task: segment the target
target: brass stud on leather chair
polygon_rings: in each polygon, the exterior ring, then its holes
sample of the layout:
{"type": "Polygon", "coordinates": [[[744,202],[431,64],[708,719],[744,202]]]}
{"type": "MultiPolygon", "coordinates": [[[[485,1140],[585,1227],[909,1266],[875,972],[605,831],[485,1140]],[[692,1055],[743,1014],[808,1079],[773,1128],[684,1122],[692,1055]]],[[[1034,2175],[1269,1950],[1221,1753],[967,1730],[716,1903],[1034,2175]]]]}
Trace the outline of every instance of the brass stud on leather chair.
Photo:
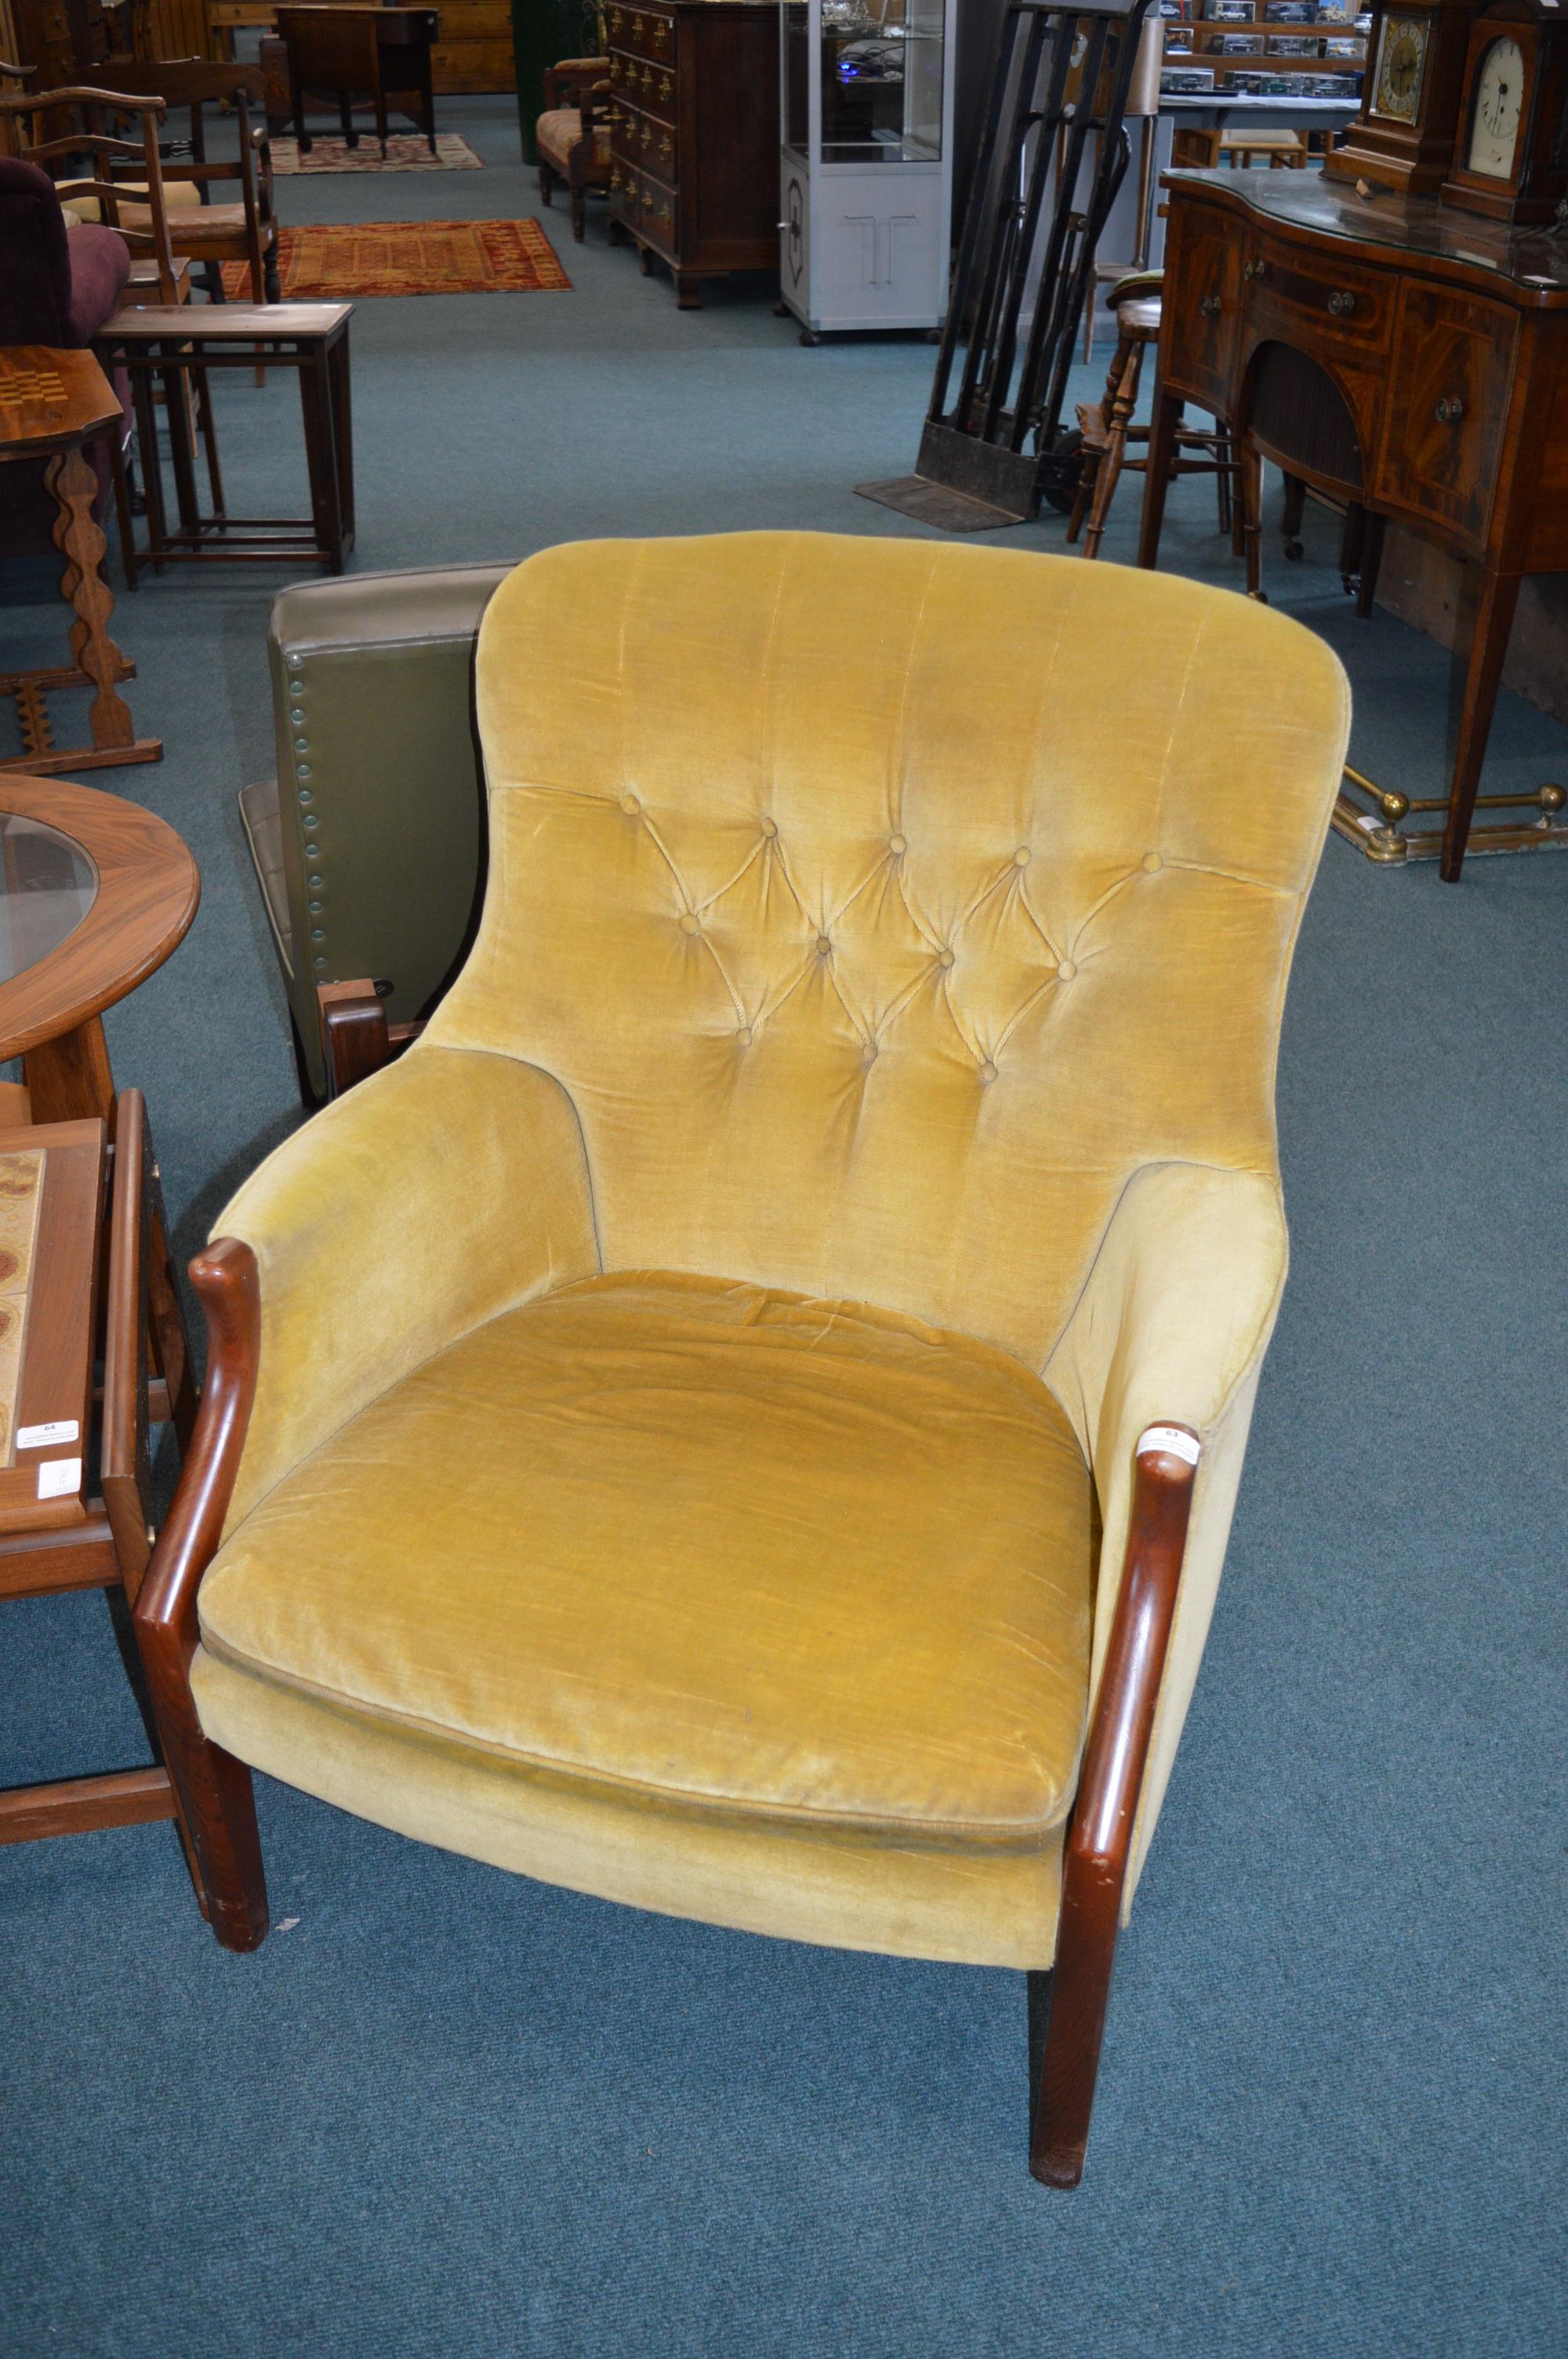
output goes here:
{"type": "Polygon", "coordinates": [[[483,921],[465,968],[416,1045],[295,1134],[240,1190],[191,1271],[210,1320],[211,1370],[192,1454],[136,1607],[139,1637],[222,1941],[254,1948],[268,1921],[248,1764],[407,1834],[598,1896],[755,1931],[934,1959],[1055,1969],[1031,2167],[1054,2185],[1080,2175],[1114,1949],[1169,1777],[1218,1580],[1257,1380],[1286,1268],[1272,1098],[1283,981],[1338,783],[1349,713],[1343,672],[1324,644],[1270,609],[1169,576],[920,542],[764,534],[567,546],[529,560],[493,595],[481,633],[477,701],[490,796],[491,864],[483,921]]]}

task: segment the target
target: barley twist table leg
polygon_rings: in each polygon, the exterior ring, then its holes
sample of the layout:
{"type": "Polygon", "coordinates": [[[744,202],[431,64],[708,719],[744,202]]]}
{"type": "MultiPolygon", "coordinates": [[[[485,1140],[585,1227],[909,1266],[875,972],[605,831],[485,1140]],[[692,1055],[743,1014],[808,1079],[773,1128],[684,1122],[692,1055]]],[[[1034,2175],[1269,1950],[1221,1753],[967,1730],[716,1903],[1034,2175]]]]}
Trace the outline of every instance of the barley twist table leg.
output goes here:
{"type": "Polygon", "coordinates": [[[135,739],[130,711],[115,690],[123,659],[106,627],[114,603],[99,569],[107,543],[91,511],[98,488],[97,479],[80,445],[49,459],[45,481],[59,508],[54,527],[55,542],[67,561],[60,589],[77,615],[70,636],[73,659],[97,689],[90,712],[93,746],[130,745],[135,739]]]}

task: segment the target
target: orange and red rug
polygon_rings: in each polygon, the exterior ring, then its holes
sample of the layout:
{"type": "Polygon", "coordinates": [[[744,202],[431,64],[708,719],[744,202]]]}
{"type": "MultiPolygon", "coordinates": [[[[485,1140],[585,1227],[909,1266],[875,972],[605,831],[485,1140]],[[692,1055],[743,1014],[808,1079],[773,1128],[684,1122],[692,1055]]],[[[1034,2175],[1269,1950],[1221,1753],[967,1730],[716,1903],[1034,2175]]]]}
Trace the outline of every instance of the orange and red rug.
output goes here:
{"type": "MultiPolygon", "coordinates": [[[[374,297],[490,292],[570,291],[571,284],[542,227],[532,220],[474,221],[281,227],[278,234],[281,293],[284,300],[313,298],[338,300],[374,297]]],[[[244,300],[250,292],[247,265],[224,264],[224,286],[231,296],[244,300]]]]}

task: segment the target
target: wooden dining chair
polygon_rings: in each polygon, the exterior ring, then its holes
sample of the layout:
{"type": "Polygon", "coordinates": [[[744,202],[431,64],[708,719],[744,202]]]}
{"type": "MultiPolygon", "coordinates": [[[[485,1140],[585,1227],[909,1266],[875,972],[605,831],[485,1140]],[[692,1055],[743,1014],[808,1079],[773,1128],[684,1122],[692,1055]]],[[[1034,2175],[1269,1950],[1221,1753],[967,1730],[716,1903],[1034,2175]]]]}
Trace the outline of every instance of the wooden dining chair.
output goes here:
{"type": "MultiPolygon", "coordinates": [[[[116,231],[132,253],[133,277],[124,294],[126,305],[178,306],[189,298],[189,264],[174,252],[159,130],[167,111],[162,98],[73,86],[0,101],[0,121],[16,125],[19,155],[49,173],[62,204],[116,231]],[[52,111],[82,127],[49,136],[52,111]],[[135,137],[105,130],[104,124],[137,126],[135,137]],[[90,168],[85,176],[70,168],[85,161],[90,168]]],[[[161,380],[161,394],[178,471],[183,471],[200,439],[214,509],[225,505],[210,382],[205,371],[171,369],[161,380]]],[[[135,424],[144,477],[160,463],[152,389],[145,385],[136,388],[135,424]]],[[[122,543],[128,549],[130,502],[124,459],[116,440],[110,448],[122,543]]]]}
{"type": "MultiPolygon", "coordinates": [[[[270,143],[265,122],[265,82],[259,69],[200,59],[159,61],[116,56],[103,68],[104,81],[128,95],[162,99],[167,110],[183,109],[188,116],[187,160],[171,158],[165,141],[162,171],[173,253],[203,266],[203,283],[211,300],[224,300],[222,266],[239,262],[249,274],[249,299],[256,303],[280,300],[270,143]],[[213,161],[207,153],[207,110],[219,105],[232,110],[236,152],[232,158],[213,161]],[[214,201],[212,191],[231,187],[237,190],[237,202],[214,201]]],[[[137,210],[133,205],[121,208],[135,223],[137,210]]]]}

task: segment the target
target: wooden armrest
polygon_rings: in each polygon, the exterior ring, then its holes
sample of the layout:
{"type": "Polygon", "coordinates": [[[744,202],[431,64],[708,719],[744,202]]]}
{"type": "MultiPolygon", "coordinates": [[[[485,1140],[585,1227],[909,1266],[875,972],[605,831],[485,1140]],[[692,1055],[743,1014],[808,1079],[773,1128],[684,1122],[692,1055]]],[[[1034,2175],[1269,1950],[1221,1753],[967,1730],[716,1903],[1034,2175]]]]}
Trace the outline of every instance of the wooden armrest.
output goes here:
{"type": "Polygon", "coordinates": [[[390,1062],[408,1046],[424,1027],[422,1023],[388,1024],[384,988],[370,979],[317,985],[317,998],[330,1098],[336,1098],[390,1062]]]}
{"type": "Polygon", "coordinates": [[[241,1460],[255,1388],[260,1350],[260,1294],[256,1258],[249,1246],[228,1237],[216,1242],[190,1263],[190,1277],[207,1318],[209,1364],[195,1430],[172,1506],[133,1609],[133,1619],[166,1758],[208,1884],[212,1929],[226,1947],[242,1951],[256,1948],[267,1931],[266,1897],[248,1773],[243,1765],[208,1742],[200,1727],[188,1675],[199,1641],[197,1602],[200,1581],[219,1545],[241,1460]]]}
{"type": "Polygon", "coordinates": [[[1200,1442],[1189,1427],[1152,1425],[1140,1437],[1123,1575],[1065,1854],[1056,1960],[1030,2162],[1031,2173],[1046,2184],[1070,2189],[1081,2179],[1110,1985],[1120,1902],[1182,1571],[1200,1442]]]}
{"type": "Polygon", "coordinates": [[[146,1277],[150,1222],[145,1104],[139,1091],[125,1090],[116,1098],[107,1259],[101,1487],[130,1601],[135,1603],[152,1549],[152,1504],[148,1392],[149,1371],[146,1277]]]}
{"type": "Polygon", "coordinates": [[[583,89],[608,76],[609,61],[604,59],[590,58],[563,60],[545,71],[542,78],[546,112],[579,103],[583,89]]]}

